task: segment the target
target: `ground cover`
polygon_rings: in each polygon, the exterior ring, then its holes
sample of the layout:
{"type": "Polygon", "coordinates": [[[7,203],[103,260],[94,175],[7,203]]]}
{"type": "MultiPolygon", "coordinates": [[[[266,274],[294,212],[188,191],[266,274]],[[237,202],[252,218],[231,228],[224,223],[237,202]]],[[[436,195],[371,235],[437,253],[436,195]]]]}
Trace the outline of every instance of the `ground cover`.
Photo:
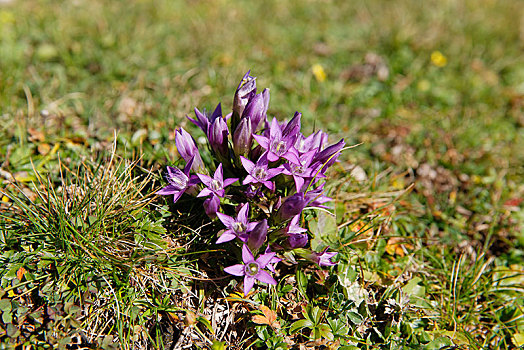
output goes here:
{"type": "Polygon", "coordinates": [[[519,1],[371,2],[361,3],[331,1],[197,2],[17,1],[0,1],[1,245],[0,336],[4,344],[71,347],[71,343],[104,348],[174,347],[192,343],[195,348],[343,348],[517,348],[523,341],[523,246],[524,82],[522,11],[519,1]],[[236,262],[224,258],[223,246],[214,245],[217,228],[201,211],[189,212],[152,193],[166,184],[161,174],[166,165],[183,167],[175,148],[175,127],[196,131],[185,118],[196,107],[212,110],[220,100],[224,111],[231,109],[237,81],[249,68],[258,78],[257,85],[271,88],[270,115],[289,120],[296,110],[302,112],[302,130],[325,130],[334,142],[343,137],[348,145],[360,145],[344,152],[329,174],[328,191],[334,199],[335,220],[319,212],[310,212],[309,233],[339,252],[336,267],[320,268],[282,264],[278,269],[280,283],[273,289],[258,285],[249,296],[222,269],[236,262]]]}

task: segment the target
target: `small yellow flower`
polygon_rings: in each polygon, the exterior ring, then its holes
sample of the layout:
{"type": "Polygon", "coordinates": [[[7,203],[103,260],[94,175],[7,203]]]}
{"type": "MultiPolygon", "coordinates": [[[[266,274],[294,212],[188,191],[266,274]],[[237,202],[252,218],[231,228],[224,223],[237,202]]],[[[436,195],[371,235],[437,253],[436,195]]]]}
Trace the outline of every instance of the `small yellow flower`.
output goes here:
{"type": "Polygon", "coordinates": [[[325,81],[326,77],[326,74],[324,68],[319,64],[314,64],[311,69],[312,69],[312,72],[318,82],[322,82],[325,81]]]}
{"type": "Polygon", "coordinates": [[[433,51],[431,54],[431,63],[438,67],[443,67],[447,65],[447,58],[439,51],[433,51]]]}

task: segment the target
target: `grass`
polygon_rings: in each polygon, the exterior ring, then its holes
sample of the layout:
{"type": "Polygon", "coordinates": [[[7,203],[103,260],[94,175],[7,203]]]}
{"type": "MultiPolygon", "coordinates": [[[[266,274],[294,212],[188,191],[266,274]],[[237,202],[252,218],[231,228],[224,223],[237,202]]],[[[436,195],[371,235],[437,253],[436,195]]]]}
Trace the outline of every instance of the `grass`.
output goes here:
{"type": "Polygon", "coordinates": [[[198,2],[171,1],[87,2],[16,1],[0,3],[0,143],[1,165],[0,260],[5,267],[0,286],[0,337],[5,344],[33,344],[35,348],[64,347],[71,341],[104,348],[170,347],[193,343],[195,348],[220,348],[220,341],[232,348],[322,346],[345,349],[360,348],[516,348],[524,343],[523,302],[523,253],[524,73],[520,1],[371,1],[364,4],[332,1],[198,2]],[[339,251],[339,266],[329,269],[308,269],[303,275],[291,267],[281,268],[281,282],[274,290],[261,288],[246,300],[236,294],[236,285],[215,267],[228,266],[218,246],[210,245],[214,228],[198,212],[184,218],[162,198],[151,195],[161,184],[160,168],[177,163],[173,129],[189,124],[184,118],[195,107],[211,109],[220,101],[229,110],[238,80],[250,68],[260,85],[271,89],[270,114],[285,120],[301,110],[304,130],[322,129],[359,147],[347,151],[331,174],[330,192],[336,199],[336,222],[328,221],[321,230],[313,224],[322,214],[312,215],[310,231],[339,251]]]}

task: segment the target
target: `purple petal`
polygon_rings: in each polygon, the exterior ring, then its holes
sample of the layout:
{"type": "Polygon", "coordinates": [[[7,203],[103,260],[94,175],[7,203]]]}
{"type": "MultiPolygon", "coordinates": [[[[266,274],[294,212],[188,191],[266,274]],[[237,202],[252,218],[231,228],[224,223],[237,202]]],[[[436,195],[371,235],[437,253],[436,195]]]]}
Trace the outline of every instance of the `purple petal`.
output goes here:
{"type": "Polygon", "coordinates": [[[251,183],[256,183],[259,181],[250,175],[247,175],[245,179],[243,180],[242,184],[245,185],[251,183]]]}
{"type": "Polygon", "coordinates": [[[238,182],[238,178],[229,178],[224,180],[223,185],[224,188],[236,182],[237,180],[238,182]]]}
{"type": "Polygon", "coordinates": [[[261,269],[266,267],[267,265],[276,254],[275,252],[271,252],[269,253],[263,254],[258,257],[256,261],[259,263],[261,269]]]}
{"type": "Polygon", "coordinates": [[[266,238],[267,234],[267,229],[268,227],[266,218],[256,225],[254,229],[250,232],[248,241],[248,245],[250,249],[254,251],[259,249],[263,244],[266,238]]]}
{"type": "Polygon", "coordinates": [[[257,279],[262,282],[267,284],[276,285],[277,283],[275,279],[266,271],[262,270],[260,270],[255,277],[257,279]]]}
{"type": "Polygon", "coordinates": [[[281,128],[278,123],[278,120],[274,117],[271,123],[270,130],[270,137],[269,137],[271,140],[276,139],[280,140],[282,137],[282,132],[281,128]]]}
{"type": "Polygon", "coordinates": [[[208,188],[213,180],[210,176],[203,174],[196,173],[197,177],[201,180],[202,184],[203,182],[208,188]]]}
{"type": "Polygon", "coordinates": [[[247,275],[245,275],[244,280],[244,295],[247,296],[249,292],[252,288],[254,284],[255,278],[247,275]]]}
{"type": "Polygon", "coordinates": [[[156,192],[156,194],[161,195],[170,195],[175,193],[179,191],[179,190],[172,185],[167,185],[167,186],[163,188],[156,192]]]}
{"type": "MultiPolygon", "coordinates": [[[[220,236],[216,242],[216,244],[218,244],[230,241],[236,238],[237,236],[231,232],[233,231],[231,230],[227,230],[220,236]]],[[[219,214],[218,212],[217,215],[219,214]]]]}
{"type": "Polygon", "coordinates": [[[268,138],[264,136],[258,135],[253,134],[253,138],[261,145],[261,147],[267,150],[269,147],[269,140],[268,138]]]}
{"type": "Polygon", "coordinates": [[[205,188],[196,196],[199,197],[205,197],[213,194],[213,193],[210,189],[206,188],[205,188]]]}
{"type": "Polygon", "coordinates": [[[268,152],[267,157],[269,161],[274,162],[279,160],[280,158],[280,157],[271,152],[268,152]]]}
{"type": "Polygon", "coordinates": [[[241,264],[237,264],[232,266],[224,268],[224,271],[230,274],[237,276],[243,276],[245,273],[245,265],[241,264]]]}
{"type": "Polygon", "coordinates": [[[223,174],[222,163],[220,163],[216,170],[214,174],[214,179],[219,181],[221,184],[223,181],[223,174]]]}
{"type": "Polygon", "coordinates": [[[240,157],[242,164],[248,173],[251,173],[255,167],[255,165],[253,162],[246,158],[242,156],[240,156],[240,157]]]}
{"type": "Polygon", "coordinates": [[[245,225],[248,221],[249,205],[249,203],[245,203],[241,208],[238,213],[237,218],[238,221],[244,223],[245,225]]]}
{"type": "Polygon", "coordinates": [[[173,202],[174,203],[176,203],[181,196],[183,195],[184,191],[180,191],[176,193],[174,193],[173,202]]]}
{"type": "Polygon", "coordinates": [[[231,228],[235,222],[235,219],[229,216],[219,212],[216,212],[217,216],[222,223],[228,228],[231,228]]]}
{"type": "Polygon", "coordinates": [[[261,183],[269,189],[269,190],[274,191],[274,183],[270,181],[264,181],[261,183]]]}
{"type": "Polygon", "coordinates": [[[252,254],[247,245],[244,244],[242,248],[242,258],[244,263],[247,264],[251,262],[255,261],[253,254],[252,254]]]}
{"type": "Polygon", "coordinates": [[[212,194],[209,198],[204,201],[204,208],[206,213],[209,217],[214,218],[216,215],[220,206],[220,199],[216,196],[212,194]]]}

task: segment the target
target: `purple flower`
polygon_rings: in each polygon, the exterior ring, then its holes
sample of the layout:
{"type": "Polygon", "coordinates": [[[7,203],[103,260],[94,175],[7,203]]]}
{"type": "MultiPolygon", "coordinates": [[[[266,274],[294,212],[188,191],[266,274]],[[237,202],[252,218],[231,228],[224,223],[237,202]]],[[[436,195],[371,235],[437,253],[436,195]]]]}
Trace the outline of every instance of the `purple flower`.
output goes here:
{"type": "Polygon", "coordinates": [[[252,141],[252,128],[251,119],[244,117],[240,121],[233,135],[233,148],[235,155],[239,156],[241,155],[246,156],[251,149],[252,141]]]}
{"type": "Polygon", "coordinates": [[[320,130],[313,134],[312,134],[306,138],[300,133],[297,138],[294,146],[300,154],[303,154],[313,150],[314,150],[318,153],[327,142],[328,135],[320,130]]]}
{"type": "Polygon", "coordinates": [[[321,253],[313,252],[307,256],[308,259],[313,262],[318,264],[320,266],[332,266],[338,264],[331,261],[331,259],[338,253],[334,252],[327,252],[328,247],[326,247],[321,253]]]}
{"type": "Polygon", "coordinates": [[[267,231],[268,227],[266,218],[265,220],[264,218],[263,220],[256,224],[255,228],[250,232],[248,240],[248,245],[251,250],[254,251],[258,250],[263,244],[267,236],[267,231]]]}
{"type": "Polygon", "coordinates": [[[223,176],[222,163],[217,168],[212,179],[209,175],[197,174],[197,175],[206,187],[196,197],[201,197],[208,196],[213,194],[219,197],[224,197],[225,193],[224,188],[230,185],[238,180],[238,178],[231,178],[223,180],[223,176]]]}
{"type": "Polygon", "coordinates": [[[255,280],[259,280],[261,282],[269,284],[276,285],[277,283],[273,277],[268,272],[264,270],[276,254],[273,252],[260,255],[256,260],[247,245],[243,245],[242,250],[242,259],[244,264],[238,264],[225,268],[224,271],[235,276],[244,276],[244,295],[247,296],[254,284],[255,280]]]}
{"type": "MultiPolygon", "coordinates": [[[[276,256],[274,256],[269,262],[267,266],[266,267],[268,270],[274,273],[275,273],[275,267],[274,267],[277,263],[282,261],[282,259],[281,259],[276,256]]],[[[265,254],[273,253],[272,252],[270,248],[269,245],[268,245],[265,251],[265,254]]]]}
{"type": "Polygon", "coordinates": [[[298,221],[301,215],[296,215],[291,221],[288,226],[286,231],[286,235],[288,236],[287,240],[287,244],[291,249],[300,248],[304,247],[308,241],[308,235],[304,233],[308,230],[298,225],[298,221]]]}
{"type": "MultiPolygon", "coordinates": [[[[316,152],[314,151],[310,151],[305,153],[299,157],[299,164],[289,163],[283,164],[283,174],[292,176],[295,182],[297,193],[304,186],[305,180],[314,177],[317,172],[320,165],[318,164],[313,167],[310,167],[313,158],[316,152]]],[[[326,177],[323,175],[319,174],[319,176],[326,177]]]]}
{"type": "Polygon", "coordinates": [[[249,75],[251,71],[248,71],[244,76],[241,81],[236,90],[233,103],[233,114],[232,118],[231,125],[232,130],[236,130],[238,124],[246,106],[250,100],[256,93],[256,78],[249,75]]]}
{"type": "Polygon", "coordinates": [[[274,183],[268,180],[277,175],[282,170],[278,168],[268,169],[268,161],[265,153],[259,159],[256,164],[255,164],[246,158],[241,156],[241,161],[248,174],[244,180],[243,185],[251,183],[258,183],[262,184],[272,191],[274,190],[274,183]]]}
{"type": "Polygon", "coordinates": [[[164,195],[174,195],[173,202],[177,202],[184,192],[190,187],[198,183],[198,178],[189,175],[193,162],[192,158],[186,165],[183,171],[173,167],[167,166],[167,174],[166,178],[168,182],[168,185],[157,192],[157,194],[164,195]]]}
{"type": "Polygon", "coordinates": [[[176,130],[175,135],[175,142],[177,149],[179,153],[186,162],[193,160],[192,169],[194,171],[199,171],[199,169],[204,168],[204,165],[195,142],[189,133],[188,133],[183,129],[181,128],[176,130]]]}
{"type": "Polygon", "coordinates": [[[224,118],[218,117],[210,124],[208,129],[207,136],[211,147],[214,152],[220,156],[225,157],[229,156],[228,147],[228,137],[229,131],[227,125],[224,118]]]}
{"type": "Polygon", "coordinates": [[[190,121],[201,129],[207,136],[208,132],[208,129],[211,123],[213,123],[218,117],[222,116],[221,108],[221,104],[219,103],[216,108],[212,114],[208,116],[206,112],[202,113],[196,107],[194,110],[197,119],[193,119],[188,116],[187,117],[190,121]]]}
{"type": "Polygon", "coordinates": [[[301,126],[301,113],[297,112],[295,112],[294,116],[287,124],[281,134],[285,137],[290,136],[293,140],[293,145],[300,132],[301,126]]]}
{"type": "Polygon", "coordinates": [[[243,112],[242,118],[248,118],[251,120],[251,124],[254,132],[256,131],[261,121],[265,121],[267,117],[267,112],[269,101],[269,90],[265,89],[261,94],[256,94],[250,99],[243,112]]]}
{"type": "Polygon", "coordinates": [[[210,218],[214,219],[220,207],[220,198],[213,193],[205,200],[203,205],[206,213],[210,218]]]}
{"type": "Polygon", "coordinates": [[[308,205],[309,199],[305,198],[304,193],[300,192],[287,198],[280,207],[277,213],[277,218],[283,221],[291,218],[301,213],[303,209],[308,205]]]}
{"type": "Polygon", "coordinates": [[[342,138],[339,142],[328,147],[320,152],[313,158],[312,163],[318,163],[322,164],[322,172],[325,172],[336,160],[342,149],[345,145],[345,142],[342,138]]]}
{"type": "Polygon", "coordinates": [[[267,157],[269,161],[273,162],[283,158],[295,164],[299,164],[298,152],[296,150],[293,145],[296,139],[297,135],[283,135],[281,127],[278,123],[277,119],[273,117],[269,132],[269,138],[261,135],[252,135],[263,148],[267,151],[267,157]]]}
{"type": "Polygon", "coordinates": [[[241,208],[238,213],[236,219],[224,214],[217,212],[216,214],[221,222],[228,228],[219,238],[216,243],[217,244],[233,240],[235,238],[239,238],[242,242],[247,242],[248,238],[248,233],[254,229],[257,224],[256,222],[249,222],[248,219],[249,207],[249,203],[245,203],[241,208]]]}
{"type": "MultiPolygon", "coordinates": [[[[305,197],[308,201],[308,205],[312,207],[324,208],[328,208],[327,206],[323,205],[323,204],[327,202],[332,201],[332,198],[328,197],[323,194],[323,190],[324,184],[321,185],[314,189],[309,190],[305,193],[305,197]]],[[[305,191],[305,184],[302,190],[305,191]]]]}

